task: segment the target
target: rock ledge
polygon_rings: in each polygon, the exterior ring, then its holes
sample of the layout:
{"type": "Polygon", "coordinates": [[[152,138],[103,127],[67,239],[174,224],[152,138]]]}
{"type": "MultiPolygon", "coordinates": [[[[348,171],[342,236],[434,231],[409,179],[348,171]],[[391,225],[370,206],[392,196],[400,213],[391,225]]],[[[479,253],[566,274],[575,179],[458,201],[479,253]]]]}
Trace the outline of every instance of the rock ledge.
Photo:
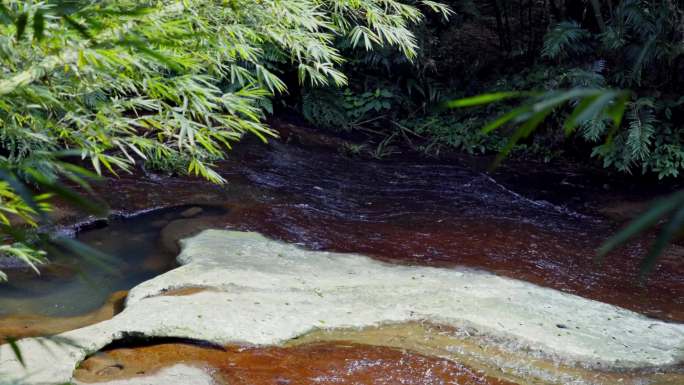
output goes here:
{"type": "Polygon", "coordinates": [[[71,380],[74,368],[83,358],[115,340],[131,334],[148,336],[193,338],[218,343],[279,344],[318,328],[358,328],[387,323],[427,320],[434,323],[475,329],[480,333],[506,341],[509,347],[579,365],[613,370],[671,365],[680,362],[684,354],[684,325],[654,320],[621,308],[481,271],[391,265],[359,255],[312,251],[268,239],[256,233],[209,230],[184,241],[179,261],[184,265],[144,283],[130,291],[125,310],[111,320],[59,335],[71,343],[57,345],[45,339],[27,339],[19,342],[28,367],[21,368],[8,346],[0,346],[0,379],[22,379],[25,384],[58,384],[71,380]],[[162,296],[163,291],[181,287],[207,287],[213,289],[186,296],[162,296]]]}

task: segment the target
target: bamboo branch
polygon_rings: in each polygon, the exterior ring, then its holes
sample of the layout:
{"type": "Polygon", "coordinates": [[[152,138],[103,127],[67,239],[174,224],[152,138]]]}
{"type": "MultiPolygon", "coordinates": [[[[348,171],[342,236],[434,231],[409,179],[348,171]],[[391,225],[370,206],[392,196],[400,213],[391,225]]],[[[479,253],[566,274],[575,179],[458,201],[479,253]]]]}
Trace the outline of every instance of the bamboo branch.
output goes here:
{"type": "MultiPolygon", "coordinates": [[[[80,49],[76,48],[72,48],[64,51],[60,54],[47,56],[39,63],[6,79],[0,80],[0,96],[4,96],[13,92],[20,88],[31,84],[66,64],[72,64],[78,61],[80,49]]],[[[105,40],[120,36],[124,36],[130,32],[136,26],[135,22],[128,22],[119,28],[109,31],[101,36],[100,40],[105,40]]],[[[185,8],[183,1],[167,6],[161,6],[160,13],[160,17],[167,17],[175,13],[181,13],[185,8]]]]}

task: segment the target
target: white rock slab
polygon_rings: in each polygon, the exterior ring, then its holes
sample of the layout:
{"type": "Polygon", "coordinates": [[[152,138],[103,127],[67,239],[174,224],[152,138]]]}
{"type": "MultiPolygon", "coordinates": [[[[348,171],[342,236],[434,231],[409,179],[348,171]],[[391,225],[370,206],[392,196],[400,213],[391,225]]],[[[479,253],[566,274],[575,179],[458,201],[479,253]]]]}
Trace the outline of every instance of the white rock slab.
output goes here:
{"type": "Polygon", "coordinates": [[[125,310],[111,320],[60,335],[78,346],[46,344],[44,339],[27,339],[19,342],[28,367],[23,369],[12,356],[8,346],[0,346],[0,378],[20,378],[29,384],[57,384],[69,380],[77,363],[110,342],[129,334],[194,338],[220,343],[278,344],[317,328],[341,328],[373,326],[381,323],[428,320],[436,323],[474,328],[480,333],[503,339],[511,346],[581,365],[616,369],[659,366],[678,363],[684,358],[684,325],[658,321],[618,307],[480,271],[391,265],[358,255],[311,251],[268,239],[256,233],[209,230],[185,241],[179,259],[184,265],[140,285],[131,291],[125,310]],[[187,296],[158,296],[164,290],[188,286],[204,286],[216,289],[187,296]]]}

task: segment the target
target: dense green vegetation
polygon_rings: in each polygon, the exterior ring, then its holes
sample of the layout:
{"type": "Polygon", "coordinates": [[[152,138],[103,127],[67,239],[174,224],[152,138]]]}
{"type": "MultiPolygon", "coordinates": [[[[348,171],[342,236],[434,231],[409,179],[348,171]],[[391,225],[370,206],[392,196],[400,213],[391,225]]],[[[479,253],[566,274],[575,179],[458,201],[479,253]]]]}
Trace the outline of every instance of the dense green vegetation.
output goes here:
{"type": "MultiPolygon", "coordinates": [[[[47,222],[51,199],[56,196],[97,214],[107,210],[75,193],[72,186],[88,192],[89,182],[107,173],[118,174],[139,165],[224,182],[213,166],[246,133],[265,139],[277,135],[265,122],[268,115],[294,111],[317,128],[354,137],[341,152],[379,159],[413,150],[431,157],[453,151],[504,156],[529,156],[537,159],[570,158],[576,161],[592,161],[614,172],[646,174],[674,180],[684,171],[684,5],[678,0],[447,0],[440,2],[423,0],[1,0],[0,13],[0,256],[16,257],[35,268],[55,244],[89,256],[97,254],[72,241],[52,239],[29,230],[47,222]]],[[[647,274],[664,248],[684,227],[684,193],[678,192],[660,202],[599,249],[600,257],[650,227],[664,222],[660,235],[642,264],[642,271],[647,274]]]]}
{"type": "Polygon", "coordinates": [[[376,52],[356,56],[347,66],[357,81],[343,90],[337,88],[303,90],[302,112],[315,125],[341,130],[382,133],[380,138],[371,138],[371,142],[380,143],[387,137],[433,155],[445,150],[458,150],[474,153],[498,152],[504,148],[511,130],[503,130],[497,135],[484,135],[481,130],[484,125],[509,111],[518,101],[447,112],[434,111],[442,101],[488,92],[533,91],[540,93],[566,89],[594,89],[609,88],[633,91],[626,101],[625,120],[616,131],[606,116],[598,114],[582,120],[576,135],[567,140],[561,128],[579,98],[548,112],[533,136],[513,147],[513,155],[532,155],[538,158],[570,156],[583,161],[592,158],[605,167],[623,172],[653,174],[661,178],[677,177],[684,168],[684,149],[682,145],[682,77],[684,26],[683,9],[680,2],[635,0],[615,1],[526,1],[498,0],[485,2],[447,1],[457,14],[447,23],[432,19],[418,30],[422,48],[415,63],[408,63],[397,55],[380,55],[376,52]],[[330,103],[343,97],[345,104],[330,103]]]}
{"type": "Polygon", "coordinates": [[[3,235],[2,251],[31,263],[40,262],[45,252],[30,245],[34,240],[23,228],[45,222],[51,196],[57,195],[94,212],[103,210],[64,187],[64,181],[88,189],[88,181],[105,172],[116,174],[138,165],[204,177],[219,184],[224,180],[212,167],[246,133],[265,139],[276,134],[263,122],[269,114],[294,110],[318,128],[344,132],[360,140],[351,141],[342,151],[380,158],[410,150],[433,156],[448,150],[541,158],[569,157],[583,162],[591,159],[612,170],[677,178],[684,168],[682,110],[684,11],[680,2],[636,0],[546,1],[519,0],[469,1],[366,0],[160,1],[56,0],[40,2],[5,0],[0,8],[0,57],[3,73],[0,82],[0,219],[3,235]],[[489,96],[466,98],[486,92],[489,96]]]}
{"type": "Polygon", "coordinates": [[[87,179],[107,171],[115,174],[142,160],[149,167],[164,168],[201,176],[219,184],[223,180],[212,168],[212,163],[223,157],[230,145],[246,132],[264,138],[275,135],[263,122],[264,115],[272,110],[272,97],[287,92],[286,76],[296,73],[294,85],[321,86],[344,86],[348,81],[340,65],[346,60],[339,44],[370,50],[380,47],[389,47],[408,59],[417,57],[417,41],[410,29],[424,18],[422,11],[433,11],[446,16],[449,10],[432,1],[406,2],[390,0],[267,0],[99,1],[95,0],[38,2],[11,0],[2,2],[0,9],[0,58],[3,72],[0,81],[0,168],[2,175],[0,211],[3,233],[3,251],[30,263],[40,262],[44,252],[28,246],[27,234],[14,226],[21,222],[35,225],[46,216],[48,193],[57,194],[78,204],[88,204],[60,183],[65,179],[87,188],[87,179]],[[34,195],[28,188],[33,187],[47,194],[34,195]]]}
{"type": "MultiPolygon", "coordinates": [[[[593,162],[609,170],[627,174],[655,175],[660,179],[676,179],[684,169],[683,87],[684,41],[684,8],[680,1],[612,0],[563,1],[499,0],[480,2],[454,0],[445,2],[457,11],[449,24],[433,19],[419,28],[421,51],[417,61],[410,63],[395,55],[374,52],[358,56],[347,65],[354,78],[363,80],[343,89],[304,89],[301,101],[301,112],[314,125],[331,129],[364,133],[366,144],[354,146],[351,152],[377,158],[396,154],[402,146],[436,157],[443,151],[460,151],[472,154],[497,153],[495,165],[507,156],[530,156],[536,159],[569,158],[576,162],[593,162]]],[[[599,261],[610,251],[659,223],[665,224],[641,265],[642,278],[646,276],[665,247],[684,227],[684,205],[680,191],[655,204],[651,209],[605,243],[598,252],[599,261]]]]}

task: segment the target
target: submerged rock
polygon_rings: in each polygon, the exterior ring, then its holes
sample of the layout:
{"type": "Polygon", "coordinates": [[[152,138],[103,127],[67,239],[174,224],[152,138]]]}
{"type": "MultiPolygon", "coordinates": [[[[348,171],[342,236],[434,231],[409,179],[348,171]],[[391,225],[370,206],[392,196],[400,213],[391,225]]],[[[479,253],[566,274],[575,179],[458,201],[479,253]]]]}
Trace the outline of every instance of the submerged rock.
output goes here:
{"type": "Polygon", "coordinates": [[[520,281],[480,271],[391,265],[359,255],[312,251],[268,239],[258,234],[231,231],[207,230],[185,241],[179,260],[184,265],[140,285],[130,292],[125,310],[111,320],[60,335],[71,342],[46,350],[42,339],[23,340],[19,343],[28,366],[22,368],[7,345],[0,348],[0,376],[11,379],[20,378],[30,384],[57,384],[70,380],[75,367],[87,354],[97,351],[114,340],[130,336],[193,338],[219,344],[238,343],[265,345],[280,344],[316,329],[355,328],[422,320],[476,331],[510,349],[526,352],[532,357],[552,358],[563,363],[612,370],[664,366],[679,363],[684,353],[684,325],[654,320],[624,309],[520,281]],[[165,291],[181,287],[212,288],[187,296],[158,296],[165,291]]]}
{"type": "MultiPolygon", "coordinates": [[[[165,376],[164,370],[182,365],[203,366],[220,385],[275,384],[317,385],[322,384],[348,385],[367,384],[400,384],[423,385],[447,384],[470,385],[516,385],[509,381],[490,378],[451,360],[423,355],[403,350],[352,343],[316,343],[297,346],[279,347],[228,346],[220,348],[180,342],[176,342],[129,348],[115,348],[87,359],[75,372],[75,379],[80,383],[90,383],[119,384],[126,380],[131,384],[149,384],[151,379],[165,376]]],[[[172,382],[181,385],[186,383],[172,382]]]]}
{"type": "Polygon", "coordinates": [[[172,252],[177,254],[180,250],[180,241],[183,239],[199,233],[204,230],[221,226],[221,222],[213,217],[198,218],[189,218],[173,220],[166,225],[160,232],[160,241],[161,245],[165,251],[172,252]]]}
{"type": "Polygon", "coordinates": [[[83,315],[68,317],[53,317],[37,315],[17,315],[0,317],[0,344],[4,343],[6,338],[14,338],[14,339],[38,336],[47,336],[56,334],[94,324],[111,318],[122,310],[127,293],[126,291],[118,291],[113,293],[105,303],[98,309],[83,315]]]}
{"type": "Polygon", "coordinates": [[[193,206],[183,211],[180,215],[185,218],[189,218],[194,217],[202,213],[203,209],[202,208],[197,206],[193,206]]]}

